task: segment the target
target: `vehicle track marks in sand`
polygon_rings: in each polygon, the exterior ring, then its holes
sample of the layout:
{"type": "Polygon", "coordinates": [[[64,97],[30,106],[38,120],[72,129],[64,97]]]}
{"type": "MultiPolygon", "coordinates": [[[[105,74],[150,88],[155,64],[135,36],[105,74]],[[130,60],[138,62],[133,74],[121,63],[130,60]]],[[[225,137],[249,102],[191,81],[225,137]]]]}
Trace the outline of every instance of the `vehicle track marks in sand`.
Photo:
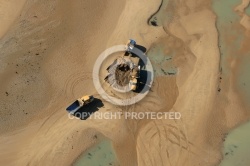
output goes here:
{"type": "MultiPolygon", "coordinates": [[[[167,122],[163,120],[155,120],[150,123],[148,123],[146,127],[144,127],[138,137],[138,140],[142,139],[142,140],[137,143],[140,144],[144,144],[144,148],[139,148],[143,151],[148,151],[145,149],[150,149],[152,153],[153,151],[155,152],[150,154],[154,154],[153,158],[160,158],[162,165],[167,162],[171,165],[181,165],[181,163],[184,163],[182,157],[181,159],[181,155],[187,154],[185,155],[186,160],[184,160],[185,162],[188,158],[188,155],[190,152],[189,144],[187,140],[185,135],[183,135],[183,127],[181,127],[179,122],[172,120],[171,122],[167,122]],[[175,145],[179,147],[179,151],[174,153],[170,151],[175,145]],[[166,156],[164,155],[168,156],[167,159],[163,159],[162,156],[166,156]],[[146,145],[142,142],[147,142],[148,144],[146,145]],[[183,150],[187,151],[188,152],[183,152],[183,150]],[[144,138],[141,137],[142,134],[144,138]],[[145,138],[149,138],[147,139],[145,141],[145,138]],[[173,160],[173,155],[175,156],[174,158],[173,160]],[[155,144],[158,142],[158,145],[155,144]],[[157,156],[154,155],[157,154],[157,156]]],[[[154,161],[150,160],[152,163],[145,165],[153,165],[160,161],[158,159],[157,162],[152,162],[154,161]]],[[[145,158],[146,157],[144,153],[143,158],[145,158]]]]}
{"type": "Polygon", "coordinates": [[[68,98],[72,98],[72,96],[76,97],[76,93],[75,92],[77,87],[80,86],[84,86],[84,82],[87,80],[91,80],[92,78],[92,73],[90,72],[74,72],[76,73],[72,74],[67,78],[63,87],[64,91],[64,95],[68,98]]]}
{"type": "MultiPolygon", "coordinates": [[[[92,83],[92,81],[100,81],[98,80],[93,80],[93,76],[92,72],[82,72],[78,71],[80,72],[76,72],[68,77],[67,78],[64,85],[63,84],[64,88],[63,95],[67,97],[65,98],[70,100],[75,99],[80,97],[80,96],[85,94],[86,96],[86,93],[95,96],[93,97],[97,97],[102,98],[101,94],[98,93],[100,92],[99,90],[94,88],[90,91],[88,91],[88,93],[83,91],[81,87],[85,87],[85,85],[88,85],[92,83]],[[82,93],[79,93],[80,92],[82,93]]],[[[109,89],[111,88],[106,82],[102,82],[101,85],[101,87],[105,90],[103,91],[109,92],[113,94],[114,97],[115,95],[116,94],[111,92],[113,91],[109,89]]],[[[99,78],[100,79],[105,78],[104,75],[100,75],[99,78]]],[[[105,102],[105,100],[101,101],[104,102],[105,102]]],[[[116,97],[118,97],[117,95],[116,97]]]]}
{"type": "MultiPolygon", "coordinates": [[[[47,116],[39,128],[37,133],[39,133],[39,131],[43,129],[47,122],[48,123],[50,119],[51,121],[51,119],[55,121],[46,125],[49,125],[49,127],[46,127],[46,131],[45,134],[47,134],[49,130],[53,127],[54,124],[63,117],[65,117],[65,114],[60,114],[62,115],[58,116],[56,120],[53,119],[53,116],[56,116],[54,115],[58,112],[56,111],[53,112],[47,116]]],[[[62,110],[65,108],[63,107],[59,107],[55,110],[62,110]]]]}

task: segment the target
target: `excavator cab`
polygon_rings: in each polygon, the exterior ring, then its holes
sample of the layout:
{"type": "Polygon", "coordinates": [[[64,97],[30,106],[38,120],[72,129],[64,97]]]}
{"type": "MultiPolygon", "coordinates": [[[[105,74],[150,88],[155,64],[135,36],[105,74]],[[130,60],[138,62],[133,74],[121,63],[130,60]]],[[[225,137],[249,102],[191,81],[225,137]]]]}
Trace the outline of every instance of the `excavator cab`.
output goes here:
{"type": "Polygon", "coordinates": [[[131,52],[135,45],[136,45],[136,41],[132,39],[130,39],[127,43],[127,52],[131,52]]]}

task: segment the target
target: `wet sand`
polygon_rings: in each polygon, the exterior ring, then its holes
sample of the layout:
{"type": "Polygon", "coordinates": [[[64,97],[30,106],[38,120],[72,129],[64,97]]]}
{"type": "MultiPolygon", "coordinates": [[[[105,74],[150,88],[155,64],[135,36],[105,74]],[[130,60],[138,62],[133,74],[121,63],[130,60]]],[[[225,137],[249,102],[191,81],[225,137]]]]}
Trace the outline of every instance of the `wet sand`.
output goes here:
{"type": "Polygon", "coordinates": [[[74,163],[77,158],[97,142],[96,135],[101,134],[111,140],[120,165],[128,166],[139,165],[145,166],[158,165],[200,165],[209,166],[219,164],[222,158],[221,148],[225,134],[232,128],[246,120],[249,115],[246,110],[246,106],[240,100],[241,95],[235,88],[233,77],[229,76],[221,81],[222,74],[220,66],[222,61],[217,28],[217,19],[210,2],[204,0],[197,3],[193,0],[181,1],[166,0],[160,8],[161,0],[140,1],[92,0],[77,1],[72,2],[68,1],[51,0],[37,1],[27,0],[19,14],[15,14],[13,23],[8,25],[8,30],[0,41],[0,85],[1,108],[0,147],[0,165],[69,165],[74,163]],[[134,38],[140,44],[148,49],[149,57],[154,63],[155,68],[157,74],[150,92],[142,101],[131,106],[123,107],[115,106],[103,100],[104,107],[99,108],[99,112],[133,111],[140,112],[180,112],[183,117],[179,120],[160,119],[156,120],[112,119],[89,119],[85,121],[69,119],[65,110],[68,105],[77,98],[85,94],[92,94],[96,97],[101,99],[94,87],[92,77],[93,66],[100,53],[111,46],[124,43],[130,38],[134,38]],[[179,71],[174,75],[167,75],[169,66],[179,71]],[[156,18],[156,26],[152,26],[149,21],[156,18]],[[157,48],[162,51],[158,57],[157,48]],[[171,56],[171,64],[167,59],[171,56]]]}

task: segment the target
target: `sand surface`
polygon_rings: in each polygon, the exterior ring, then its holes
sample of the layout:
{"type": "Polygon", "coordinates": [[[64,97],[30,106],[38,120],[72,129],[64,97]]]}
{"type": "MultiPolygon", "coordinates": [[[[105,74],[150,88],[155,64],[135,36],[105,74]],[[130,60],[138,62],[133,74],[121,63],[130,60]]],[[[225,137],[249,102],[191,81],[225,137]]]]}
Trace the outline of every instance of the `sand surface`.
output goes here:
{"type": "MultiPolygon", "coordinates": [[[[5,18],[6,22],[1,22],[0,41],[0,131],[0,165],[71,165],[78,156],[98,141],[97,137],[103,135],[111,140],[121,166],[167,166],[194,166],[199,165],[210,166],[218,164],[222,158],[221,149],[224,137],[229,130],[247,119],[249,115],[234,88],[234,80],[229,78],[227,82],[220,83],[220,53],[218,45],[218,32],[216,28],[216,16],[211,9],[211,4],[205,0],[200,1],[190,0],[175,1],[169,0],[169,5],[162,5],[168,9],[160,8],[161,0],[136,1],[128,0],[77,0],[73,1],[59,0],[21,0],[16,3],[9,1],[0,1],[0,16],[5,18]],[[129,38],[133,38],[149,50],[158,45],[163,45],[165,53],[174,52],[173,63],[178,69],[178,73],[173,76],[157,75],[154,80],[154,84],[146,98],[132,106],[122,107],[113,105],[103,100],[104,107],[99,108],[99,112],[133,111],[140,112],[180,112],[182,116],[180,120],[150,120],[116,119],[108,120],[104,119],[72,120],[68,118],[65,108],[77,98],[85,94],[92,94],[97,98],[101,99],[94,87],[92,77],[92,72],[95,61],[101,52],[114,45],[124,44],[129,38]],[[149,25],[148,21],[155,15],[161,15],[160,27],[149,25]],[[171,13],[172,17],[164,17],[165,12],[171,13]],[[226,88],[221,92],[217,91],[219,86],[226,88]]],[[[248,17],[242,15],[241,23],[245,28],[249,29],[248,17]]],[[[240,6],[234,10],[242,11],[240,6]]]]}
{"type": "Polygon", "coordinates": [[[0,38],[8,31],[13,23],[16,19],[20,13],[26,1],[27,0],[21,0],[17,1],[11,0],[1,0],[0,3],[0,20],[1,18],[0,27],[1,27],[0,34],[0,38]]]}

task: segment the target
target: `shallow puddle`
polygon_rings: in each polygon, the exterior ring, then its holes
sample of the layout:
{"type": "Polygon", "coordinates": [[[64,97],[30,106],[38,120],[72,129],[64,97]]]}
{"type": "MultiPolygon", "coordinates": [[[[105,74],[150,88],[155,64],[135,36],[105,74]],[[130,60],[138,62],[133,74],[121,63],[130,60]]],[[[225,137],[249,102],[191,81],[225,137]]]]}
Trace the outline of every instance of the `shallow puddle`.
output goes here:
{"type": "Polygon", "coordinates": [[[172,4],[169,4],[169,0],[162,0],[161,5],[160,5],[158,10],[154,13],[148,21],[149,24],[155,26],[162,26],[165,21],[169,20],[173,17],[173,13],[166,9],[172,4]]]}
{"type": "Polygon", "coordinates": [[[238,56],[235,54],[235,50],[239,50],[240,45],[244,37],[244,34],[239,34],[239,31],[234,26],[239,23],[240,17],[234,12],[234,8],[242,2],[239,0],[213,0],[212,3],[212,7],[217,16],[216,26],[219,33],[219,47],[221,55],[221,64],[220,64],[223,69],[223,74],[228,74],[230,69],[228,68],[227,64],[228,64],[227,60],[229,57],[233,57],[238,56]]]}
{"type": "MultiPolygon", "coordinates": [[[[217,16],[217,20],[216,24],[219,35],[219,45],[221,56],[221,66],[223,70],[222,72],[222,76],[227,76],[231,73],[231,69],[229,65],[228,66],[229,59],[235,59],[241,56],[246,58],[241,65],[237,77],[236,84],[238,88],[242,91],[246,100],[250,101],[250,79],[249,75],[250,67],[250,57],[245,54],[249,54],[249,52],[241,53],[240,49],[245,36],[244,30],[239,23],[241,18],[234,12],[234,8],[238,5],[241,4],[241,0],[213,0],[212,7],[217,16]]],[[[238,127],[231,132],[227,137],[224,143],[224,151],[223,149],[224,157],[219,166],[245,166],[250,165],[250,161],[249,157],[250,151],[250,121],[248,123],[238,127]]]]}
{"type": "Polygon", "coordinates": [[[250,4],[245,10],[246,13],[249,17],[250,15],[250,4]]]}
{"type": "Polygon", "coordinates": [[[150,60],[153,65],[154,71],[155,76],[175,75],[177,74],[177,69],[173,64],[173,58],[175,53],[174,52],[168,53],[169,54],[164,53],[164,44],[157,43],[159,44],[155,45],[148,51],[147,56],[148,56],[150,60]]]}
{"type": "Polygon", "coordinates": [[[103,140],[98,144],[93,147],[85,153],[80,156],[79,157],[73,165],[74,166],[117,166],[119,165],[114,151],[112,145],[111,141],[107,140],[103,140]]]}
{"type": "MultiPolygon", "coordinates": [[[[227,75],[231,73],[228,63],[230,58],[235,59],[241,57],[245,57],[241,64],[237,77],[236,84],[238,88],[245,97],[245,103],[250,103],[250,79],[249,75],[250,67],[250,51],[242,53],[240,49],[244,39],[245,39],[245,32],[243,28],[239,23],[241,18],[237,14],[234,9],[237,5],[241,4],[241,0],[213,0],[213,4],[212,7],[218,18],[216,24],[219,34],[219,43],[221,55],[221,66],[223,70],[223,74],[227,75]]],[[[245,11],[250,11],[249,6],[245,11]]]]}
{"type": "Polygon", "coordinates": [[[250,155],[250,122],[247,123],[233,130],[227,137],[224,143],[224,151],[223,149],[224,158],[220,164],[219,166],[249,166],[250,164],[249,153],[250,155]]]}
{"type": "Polygon", "coordinates": [[[240,76],[239,74],[239,79],[236,86],[241,87],[239,88],[243,95],[243,100],[245,100],[245,104],[246,103],[250,104],[250,73],[249,75],[250,69],[250,53],[249,56],[244,57],[242,61],[242,65],[240,69],[239,70],[240,76]]]}

